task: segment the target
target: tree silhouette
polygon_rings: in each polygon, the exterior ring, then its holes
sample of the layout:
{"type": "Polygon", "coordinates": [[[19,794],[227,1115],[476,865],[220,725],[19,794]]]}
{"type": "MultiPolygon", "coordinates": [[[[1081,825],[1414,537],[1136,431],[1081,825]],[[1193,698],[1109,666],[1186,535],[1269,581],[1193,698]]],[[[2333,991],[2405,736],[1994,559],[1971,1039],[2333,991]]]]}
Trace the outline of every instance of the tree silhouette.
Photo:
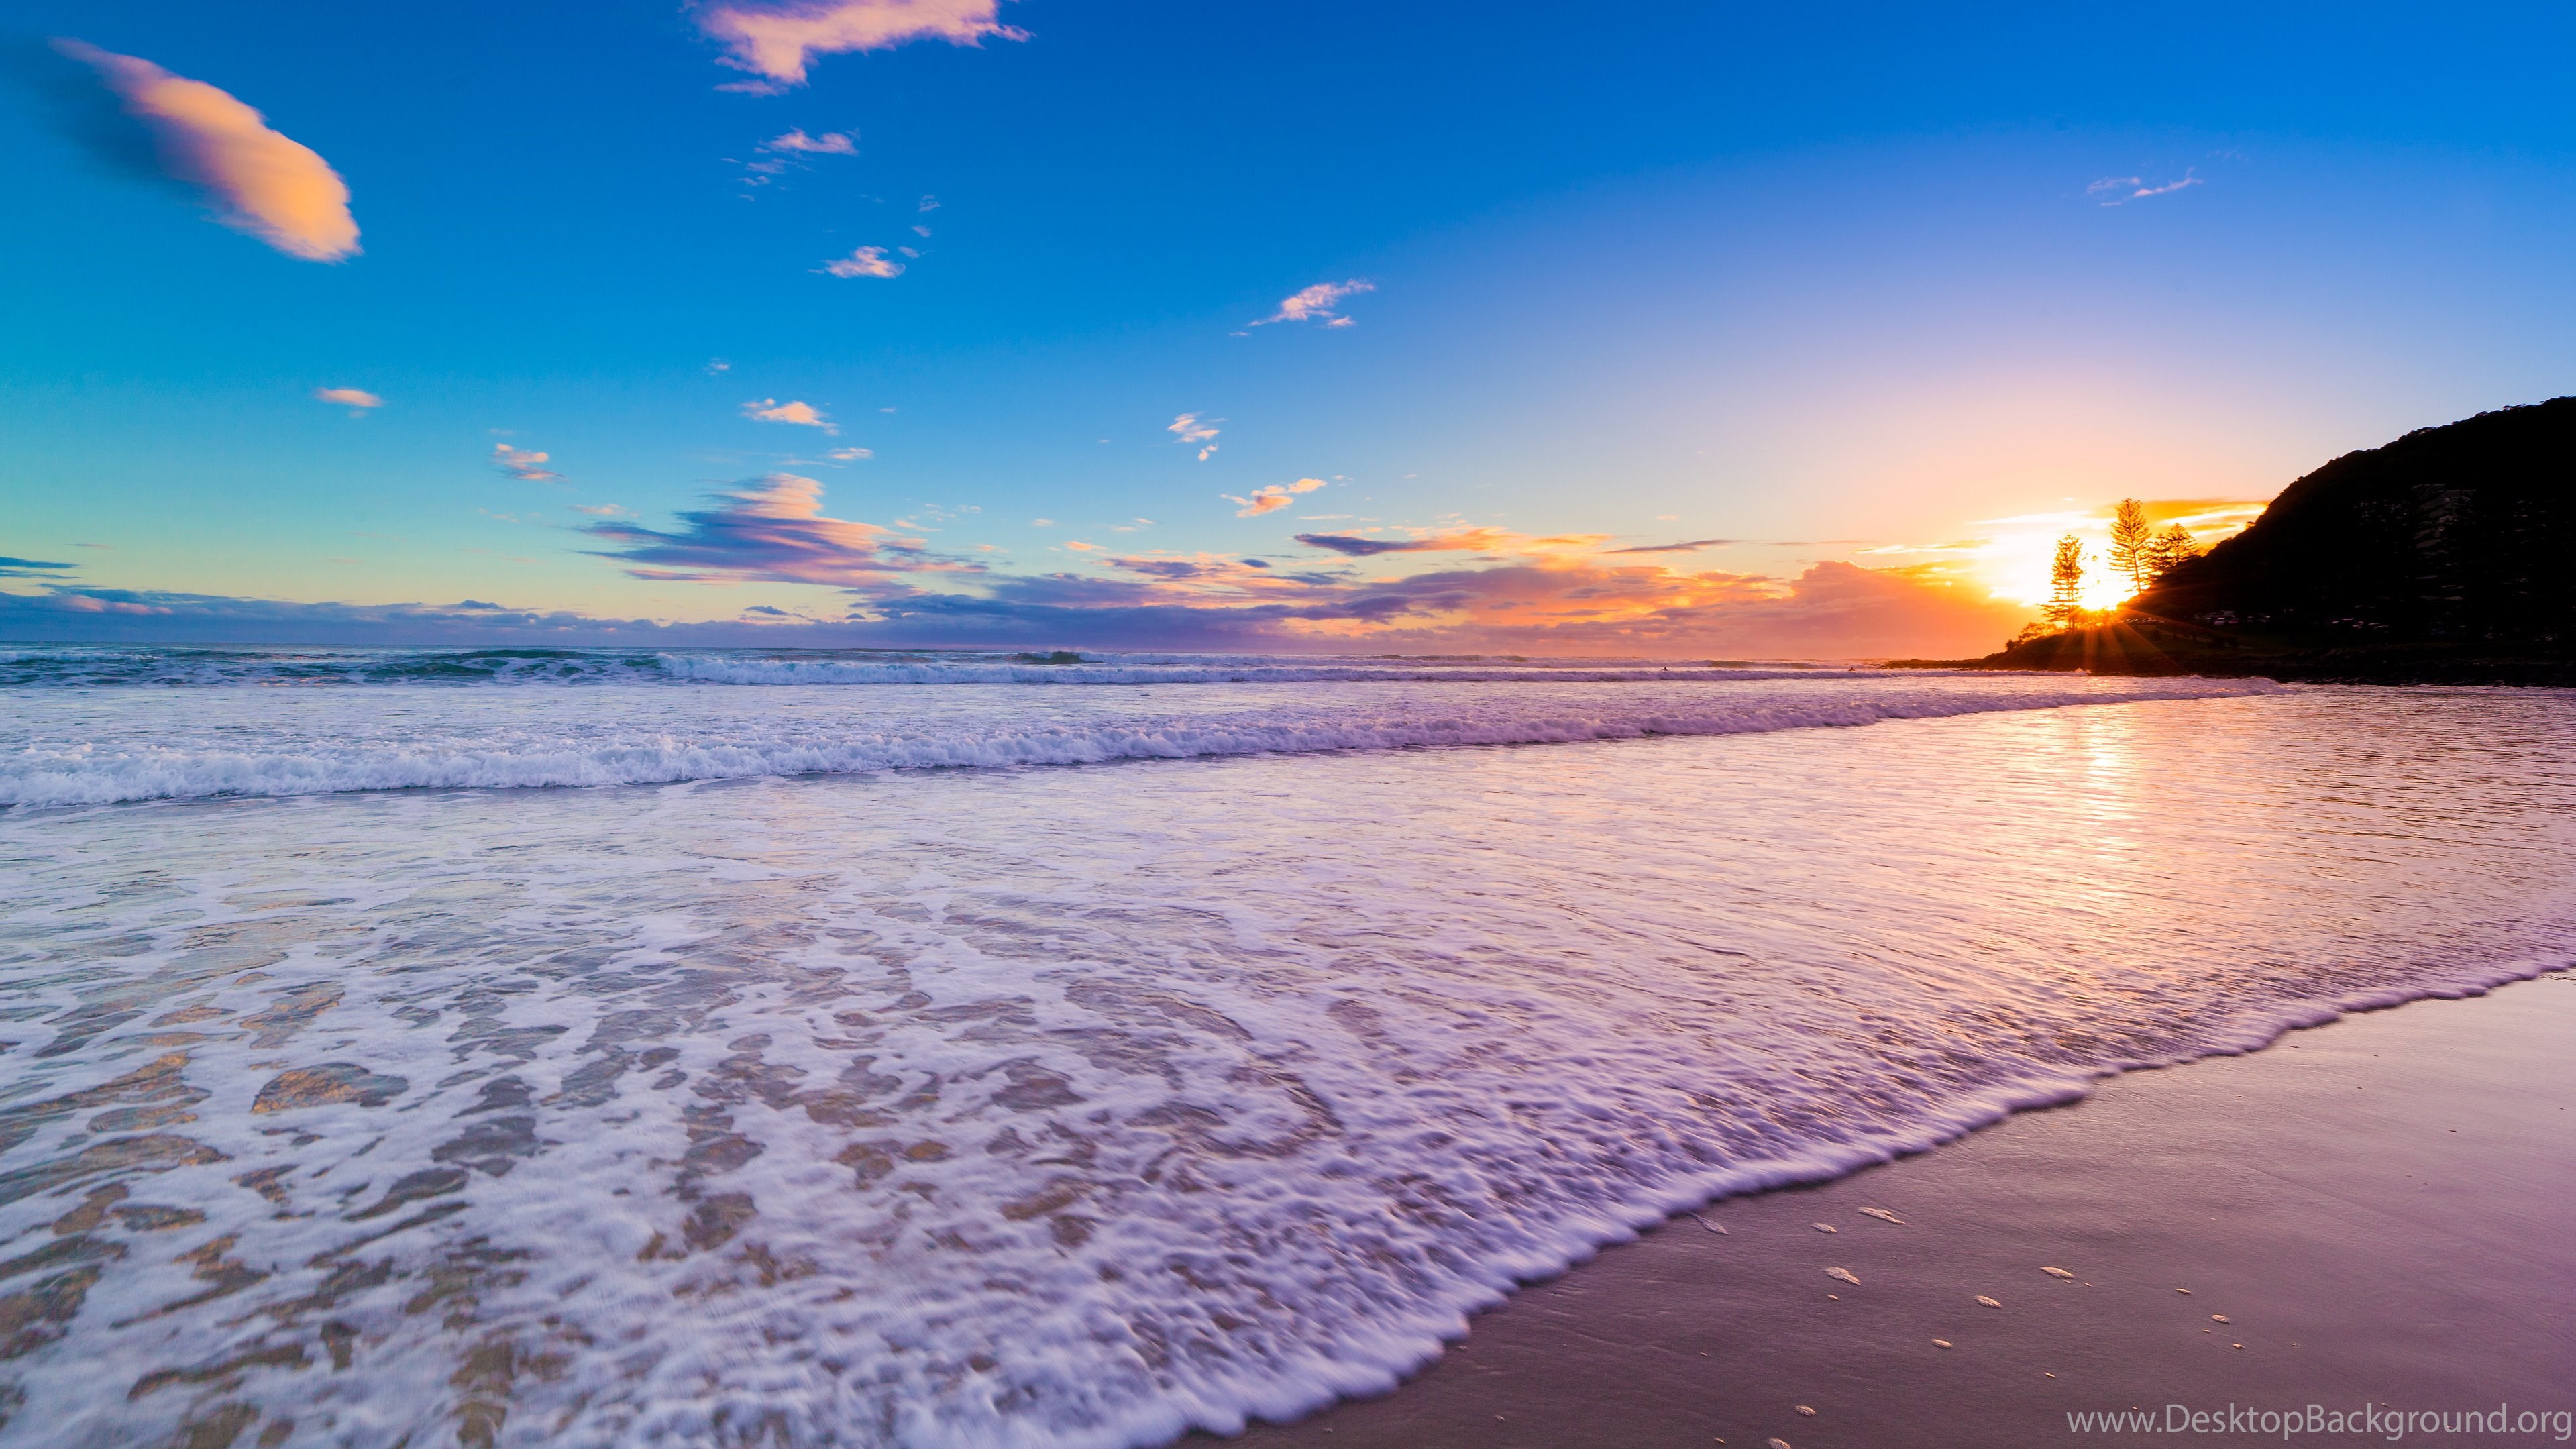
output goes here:
{"type": "Polygon", "coordinates": [[[2113,571],[2126,577],[2134,592],[2143,592],[2150,586],[2158,569],[2155,558],[2156,536],[2143,507],[2136,499],[2122,499],[2117,506],[2111,526],[2108,561],[2113,571]]]}
{"type": "Polygon", "coordinates": [[[2147,584],[2152,585],[2177,564],[2199,555],[2201,551],[2188,530],[2176,523],[2154,536],[2147,546],[2147,584]]]}
{"type": "Polygon", "coordinates": [[[2061,629],[2071,627],[2082,613],[2081,596],[2084,570],[2081,539],[2070,532],[2058,540],[2052,565],[2052,590],[2048,602],[2041,607],[2044,618],[2061,629]]]}

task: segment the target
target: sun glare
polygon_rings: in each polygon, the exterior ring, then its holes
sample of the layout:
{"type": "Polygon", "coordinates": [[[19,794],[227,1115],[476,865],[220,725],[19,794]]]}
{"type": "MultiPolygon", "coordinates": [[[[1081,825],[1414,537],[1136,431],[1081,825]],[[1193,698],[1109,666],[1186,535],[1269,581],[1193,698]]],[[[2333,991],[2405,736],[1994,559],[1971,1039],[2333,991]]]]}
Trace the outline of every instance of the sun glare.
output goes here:
{"type": "MultiPolygon", "coordinates": [[[[2052,590],[2051,571],[2057,539],[2071,532],[2082,541],[2084,553],[2083,606],[2091,611],[2113,608],[2136,595],[2133,585],[2109,566],[2110,506],[2097,509],[2028,514],[1979,521],[1971,527],[1994,530],[1982,538],[1945,549],[1960,561],[1960,572],[2001,599],[2035,608],[2046,602],[2052,590]]],[[[2149,504],[2150,517],[2158,528],[2180,523],[2203,549],[2235,533],[2262,510],[2262,502],[2202,505],[2189,512],[2165,514],[2154,504],[2149,504]]]]}

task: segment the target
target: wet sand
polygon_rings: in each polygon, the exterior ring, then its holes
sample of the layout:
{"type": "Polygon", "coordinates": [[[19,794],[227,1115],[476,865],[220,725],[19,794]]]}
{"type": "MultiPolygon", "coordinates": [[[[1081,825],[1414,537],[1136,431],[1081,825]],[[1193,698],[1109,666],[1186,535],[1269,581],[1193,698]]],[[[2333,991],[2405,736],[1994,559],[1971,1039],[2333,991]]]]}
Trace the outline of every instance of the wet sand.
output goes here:
{"type": "MultiPolygon", "coordinates": [[[[1232,1443],[1259,1448],[1764,1444],[1776,1438],[1799,1449],[2040,1445],[2141,1437],[2069,1431],[2068,1411],[2226,1406],[2576,1411],[2576,975],[2562,973],[2466,1000],[2424,1001],[2291,1034],[2266,1051],[2111,1079],[2078,1104],[2022,1114],[1942,1148],[1819,1186],[1727,1200],[1701,1214],[1722,1236],[1686,1215],[1474,1319],[1468,1340],[1387,1397],[1345,1403],[1293,1425],[1257,1425],[1232,1443]]],[[[2535,1435],[2406,1434],[2402,1443],[2565,1443],[2551,1424],[2535,1435]]],[[[2385,1431],[2363,1436],[2299,1435],[2293,1442],[2389,1442],[2385,1431]]],[[[2195,1442],[2253,1442],[2253,1434],[2187,1434],[2195,1442]]]]}

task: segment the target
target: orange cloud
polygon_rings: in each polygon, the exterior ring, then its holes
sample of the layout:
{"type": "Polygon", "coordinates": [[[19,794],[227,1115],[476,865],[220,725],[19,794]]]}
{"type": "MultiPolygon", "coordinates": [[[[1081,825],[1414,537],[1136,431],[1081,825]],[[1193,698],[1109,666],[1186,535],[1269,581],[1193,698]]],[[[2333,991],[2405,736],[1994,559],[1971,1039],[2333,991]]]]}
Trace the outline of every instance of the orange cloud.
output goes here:
{"type": "Polygon", "coordinates": [[[774,399],[762,399],[744,403],[741,410],[744,416],[755,420],[819,428],[827,434],[837,435],[838,430],[825,415],[809,403],[793,400],[781,403],[774,399]]]}
{"type": "MultiPolygon", "coordinates": [[[[973,593],[910,594],[886,605],[889,612],[928,625],[935,616],[968,626],[1158,647],[1350,645],[1364,641],[1373,649],[1647,657],[1962,657],[1990,652],[2027,620],[2029,612],[1943,578],[1836,562],[1814,564],[1794,579],[1606,561],[1604,555],[1535,552],[1511,560],[1382,579],[1357,578],[1345,564],[1310,571],[1210,554],[1092,557],[1111,574],[986,577],[973,593]]],[[[1562,540],[1519,539],[1516,546],[1533,549],[1562,540]]]]}
{"type": "Polygon", "coordinates": [[[763,78],[734,88],[772,93],[807,81],[809,64],[816,55],[886,49],[916,39],[935,38],[966,46],[979,45],[985,36],[1024,41],[1027,33],[997,21],[997,0],[808,0],[804,3],[762,6],[720,5],[703,13],[700,26],[726,46],[725,64],[763,78]]]}
{"type": "Polygon", "coordinates": [[[152,63],[69,39],[54,42],[60,52],[91,65],[132,114],[150,130],[169,175],[201,188],[219,207],[219,220],[290,255],[314,261],[336,261],[358,253],[359,230],[349,210],[349,189],[327,162],[313,150],[269,128],[258,111],[213,85],[176,76],[152,63]]]}
{"type": "Polygon", "coordinates": [[[382,406],[382,398],[372,393],[361,389],[346,387],[316,388],[311,395],[315,399],[327,403],[352,408],[352,416],[362,416],[365,411],[382,406]]]}
{"type": "Polygon", "coordinates": [[[1323,479],[1301,478],[1291,483],[1269,485],[1254,491],[1251,496],[1219,495],[1239,505],[1237,517],[1255,517],[1289,506],[1293,495],[1305,494],[1327,486],[1323,479]]]}

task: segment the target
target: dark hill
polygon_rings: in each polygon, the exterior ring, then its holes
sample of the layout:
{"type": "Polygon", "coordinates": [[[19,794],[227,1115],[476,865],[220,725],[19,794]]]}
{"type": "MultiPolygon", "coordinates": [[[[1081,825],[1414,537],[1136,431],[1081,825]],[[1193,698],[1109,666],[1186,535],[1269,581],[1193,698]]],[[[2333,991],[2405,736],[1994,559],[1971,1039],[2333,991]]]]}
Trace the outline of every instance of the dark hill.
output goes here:
{"type": "Polygon", "coordinates": [[[2293,483],[2242,533],[2176,568],[2111,623],[2032,639],[1981,660],[1896,662],[2004,669],[2089,669],[2101,674],[2187,673],[2395,683],[2501,683],[2576,685],[2576,398],[2561,398],[2410,433],[2384,447],[2343,455],[2293,483]]]}
{"type": "Polygon", "coordinates": [[[2562,398],[2411,433],[2383,447],[2344,455],[2293,483],[2244,532],[2174,570],[2132,606],[2143,614],[2299,638],[2326,647],[2384,641],[2513,644],[2562,654],[2576,634],[2576,398],[2562,398]]]}

